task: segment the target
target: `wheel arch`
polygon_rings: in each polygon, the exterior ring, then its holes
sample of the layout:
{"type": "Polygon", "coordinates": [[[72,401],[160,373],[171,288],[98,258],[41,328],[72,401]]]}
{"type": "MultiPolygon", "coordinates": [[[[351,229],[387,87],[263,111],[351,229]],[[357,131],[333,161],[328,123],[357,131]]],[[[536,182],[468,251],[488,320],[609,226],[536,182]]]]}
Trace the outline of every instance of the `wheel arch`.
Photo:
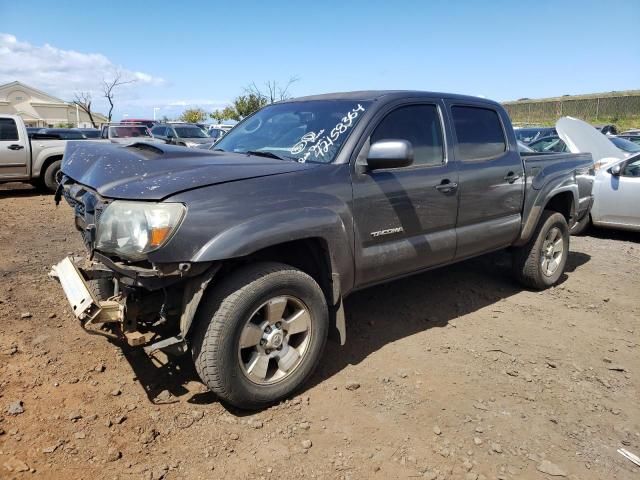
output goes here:
{"type": "Polygon", "coordinates": [[[575,205],[573,192],[567,190],[555,194],[545,205],[544,209],[555,211],[562,214],[569,224],[575,213],[575,205]]]}
{"type": "Polygon", "coordinates": [[[34,172],[34,176],[37,176],[41,181],[45,179],[44,178],[45,173],[50,165],[56,161],[63,159],[63,154],[56,154],[46,157],[42,163],[38,172],[34,172]]]}
{"type": "Polygon", "coordinates": [[[524,245],[530,239],[536,228],[544,210],[551,210],[561,213],[565,218],[570,229],[576,218],[576,210],[578,203],[578,186],[574,184],[557,187],[547,192],[543,190],[538,195],[536,203],[528,210],[528,215],[525,220],[519,239],[515,243],[516,246],[524,245]]]}
{"type": "MultiPolygon", "coordinates": [[[[240,257],[236,257],[217,262],[217,268],[212,271],[211,278],[203,283],[201,279],[193,279],[197,289],[201,289],[200,298],[208,289],[215,288],[216,284],[224,281],[225,276],[245,265],[260,262],[276,262],[289,265],[302,271],[314,279],[320,287],[326,299],[329,310],[331,323],[335,328],[341,344],[346,343],[346,331],[344,311],[342,305],[341,278],[336,269],[330,253],[330,248],[326,239],[317,236],[301,238],[289,241],[272,244],[240,257]]],[[[190,318],[181,321],[182,335],[185,339],[192,327],[192,320],[197,315],[198,304],[189,314],[190,318]]]]}

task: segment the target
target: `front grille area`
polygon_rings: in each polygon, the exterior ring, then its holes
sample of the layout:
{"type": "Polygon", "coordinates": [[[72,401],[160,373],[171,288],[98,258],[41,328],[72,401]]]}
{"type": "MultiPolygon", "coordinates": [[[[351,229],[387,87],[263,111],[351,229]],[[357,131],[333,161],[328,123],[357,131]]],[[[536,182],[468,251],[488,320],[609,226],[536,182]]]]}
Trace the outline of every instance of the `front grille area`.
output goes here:
{"type": "Polygon", "coordinates": [[[105,204],[101,197],[95,192],[75,183],[69,179],[63,179],[63,195],[68,204],[73,208],[75,216],[75,224],[77,229],[81,232],[85,245],[89,251],[92,251],[95,238],[95,226],[99,219],[105,207],[105,204]]]}

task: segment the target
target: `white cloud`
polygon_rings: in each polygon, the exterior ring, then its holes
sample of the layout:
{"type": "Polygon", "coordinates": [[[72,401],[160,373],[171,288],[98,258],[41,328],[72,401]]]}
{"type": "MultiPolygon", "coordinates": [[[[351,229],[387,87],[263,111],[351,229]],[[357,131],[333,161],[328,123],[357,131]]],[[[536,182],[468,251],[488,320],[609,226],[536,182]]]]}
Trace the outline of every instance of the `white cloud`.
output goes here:
{"type": "Polygon", "coordinates": [[[114,112],[114,119],[118,119],[125,115],[136,117],[151,118],[155,107],[158,115],[176,119],[186,108],[202,108],[209,112],[227,106],[230,101],[207,98],[196,98],[172,97],[167,95],[167,82],[160,77],[117,64],[101,53],[85,53],[72,50],[65,50],[46,44],[39,46],[22,41],[10,34],[0,33],[0,84],[11,82],[17,80],[68,101],[73,99],[75,91],[88,91],[92,93],[94,110],[105,114],[108,110],[108,105],[102,95],[102,78],[111,79],[116,71],[121,72],[123,80],[136,80],[122,86],[116,93],[116,106],[114,112]]]}
{"type": "Polygon", "coordinates": [[[126,89],[134,89],[139,85],[163,85],[163,79],[144,72],[132,71],[114,63],[104,55],[97,53],[84,53],[72,50],[63,50],[47,44],[36,46],[19,40],[13,35],[0,32],[0,84],[17,80],[45,91],[63,99],[71,99],[75,91],[91,91],[95,97],[99,97],[103,78],[111,78],[116,71],[120,71],[124,79],[132,79],[136,82],[127,85],[126,89]]]}

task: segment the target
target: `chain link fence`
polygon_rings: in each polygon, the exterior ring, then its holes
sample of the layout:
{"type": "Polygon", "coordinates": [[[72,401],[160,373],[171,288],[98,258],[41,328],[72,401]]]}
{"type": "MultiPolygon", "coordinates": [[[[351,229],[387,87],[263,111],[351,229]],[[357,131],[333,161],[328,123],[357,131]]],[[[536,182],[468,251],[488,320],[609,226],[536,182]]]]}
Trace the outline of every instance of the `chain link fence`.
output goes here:
{"type": "Polygon", "coordinates": [[[637,123],[640,127],[640,91],[630,91],[611,94],[580,96],[571,96],[556,98],[536,100],[524,100],[512,102],[507,102],[503,104],[515,124],[553,124],[559,117],[570,116],[581,119],[593,124],[604,123],[637,123]]]}

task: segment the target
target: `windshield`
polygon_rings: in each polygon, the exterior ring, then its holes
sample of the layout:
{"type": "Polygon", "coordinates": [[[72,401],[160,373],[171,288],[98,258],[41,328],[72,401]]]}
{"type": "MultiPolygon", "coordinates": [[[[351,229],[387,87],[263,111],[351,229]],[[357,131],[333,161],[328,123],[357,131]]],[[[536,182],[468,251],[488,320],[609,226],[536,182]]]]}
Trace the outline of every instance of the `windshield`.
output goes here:
{"type": "Polygon", "coordinates": [[[207,134],[203,130],[198,127],[174,127],[174,128],[179,138],[209,138],[207,134]]]}
{"type": "Polygon", "coordinates": [[[617,147],[626,152],[634,152],[632,153],[640,152],[640,145],[639,145],[626,139],[614,137],[610,137],[611,142],[617,147]]]}
{"type": "Polygon", "coordinates": [[[215,149],[234,152],[264,152],[302,162],[311,162],[328,163],[332,162],[351,131],[371,103],[340,100],[317,100],[315,101],[291,102],[270,105],[262,109],[236,126],[216,143],[215,149]]]}
{"type": "Polygon", "coordinates": [[[140,137],[149,137],[151,136],[146,126],[113,126],[109,128],[109,134],[110,138],[117,138],[140,137]]]}

